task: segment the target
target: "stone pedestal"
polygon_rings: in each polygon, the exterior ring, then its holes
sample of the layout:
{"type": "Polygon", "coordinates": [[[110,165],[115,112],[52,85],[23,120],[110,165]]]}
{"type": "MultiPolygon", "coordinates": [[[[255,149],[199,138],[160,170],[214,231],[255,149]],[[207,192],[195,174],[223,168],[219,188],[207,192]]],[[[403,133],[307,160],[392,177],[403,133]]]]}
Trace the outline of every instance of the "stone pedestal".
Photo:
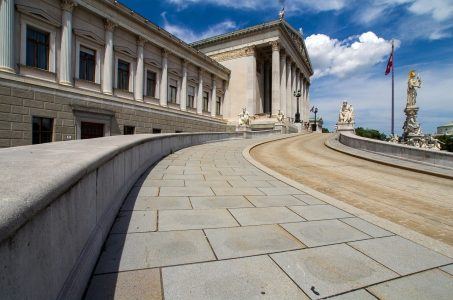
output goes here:
{"type": "Polygon", "coordinates": [[[406,115],[406,119],[403,126],[403,133],[402,138],[404,142],[408,142],[412,139],[418,139],[423,137],[425,135],[423,135],[421,130],[420,125],[417,120],[417,115],[419,108],[414,106],[407,106],[404,111],[406,115]]]}
{"type": "Polygon", "coordinates": [[[251,131],[251,129],[250,125],[237,125],[236,128],[236,132],[244,132],[251,131]]]}
{"type": "Polygon", "coordinates": [[[338,122],[336,131],[339,132],[344,132],[346,131],[355,132],[354,123],[350,123],[338,122]]]}
{"type": "Polygon", "coordinates": [[[287,130],[286,126],[282,123],[276,123],[274,126],[274,130],[278,130],[279,131],[283,134],[285,134],[287,130]]]}

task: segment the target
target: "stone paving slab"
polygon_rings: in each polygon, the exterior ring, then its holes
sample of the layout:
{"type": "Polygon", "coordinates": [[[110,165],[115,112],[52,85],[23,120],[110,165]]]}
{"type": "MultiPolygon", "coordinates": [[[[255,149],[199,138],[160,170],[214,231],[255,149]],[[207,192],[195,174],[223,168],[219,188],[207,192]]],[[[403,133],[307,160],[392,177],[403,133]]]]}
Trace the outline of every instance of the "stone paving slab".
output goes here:
{"type": "Polygon", "coordinates": [[[297,195],[293,195],[293,196],[302,201],[308,205],[314,205],[323,204],[327,204],[319,199],[307,194],[299,194],[297,195]]]}
{"type": "Polygon", "coordinates": [[[231,185],[225,180],[185,180],[185,186],[190,187],[231,187],[231,185]]]}
{"type": "Polygon", "coordinates": [[[437,269],[427,271],[385,282],[368,288],[370,292],[380,299],[393,300],[407,299],[414,300],[434,299],[439,300],[451,300],[453,297],[453,276],[445,273],[437,269]]]}
{"type": "Polygon", "coordinates": [[[370,236],[338,220],[323,220],[321,221],[315,221],[295,223],[283,224],[281,226],[309,247],[313,247],[326,245],[346,242],[366,239],[370,238],[370,236]]]}
{"type": "Polygon", "coordinates": [[[158,300],[162,299],[162,293],[160,275],[159,269],[147,269],[143,270],[97,275],[93,276],[84,299],[88,300],[109,299],[122,300],[137,299],[158,300]]]}
{"type": "Polygon", "coordinates": [[[301,192],[301,191],[292,187],[271,187],[267,188],[263,187],[265,188],[259,188],[260,192],[261,191],[267,195],[285,195],[300,194],[301,192]]]}
{"type": "Polygon", "coordinates": [[[209,228],[229,227],[240,226],[226,209],[204,209],[202,210],[168,210],[159,212],[158,227],[159,231],[180,230],[198,229],[209,228]]]}
{"type": "Polygon", "coordinates": [[[361,290],[354,291],[349,293],[347,293],[330,298],[328,299],[337,300],[376,300],[377,298],[375,297],[366,290],[365,289],[361,289],[361,290]]]}
{"type": "Polygon", "coordinates": [[[283,195],[277,196],[279,195],[275,196],[248,196],[246,197],[251,203],[257,207],[262,207],[283,206],[289,206],[306,205],[305,203],[289,195],[283,195]]]}
{"type": "Polygon", "coordinates": [[[388,269],[356,250],[344,244],[328,246],[294,251],[274,254],[270,254],[274,260],[304,291],[309,296],[313,299],[317,299],[338,294],[363,287],[399,276],[397,274],[388,269]]]}
{"type": "Polygon", "coordinates": [[[235,208],[250,207],[254,206],[243,196],[210,196],[208,197],[190,197],[190,200],[194,209],[218,208],[235,208]]]}
{"type": "Polygon", "coordinates": [[[164,291],[164,296],[166,300],[178,299],[192,299],[196,300],[209,299],[223,299],[227,300],[234,299],[309,299],[281,270],[269,257],[265,256],[252,257],[183,266],[164,268],[162,271],[162,276],[164,291]]]}
{"type": "Polygon", "coordinates": [[[294,206],[288,207],[292,210],[304,218],[304,219],[313,221],[314,220],[332,219],[343,218],[353,217],[352,215],[342,210],[330,205],[318,205],[298,206],[294,206]]]}
{"type": "Polygon", "coordinates": [[[341,221],[348,224],[369,235],[375,237],[382,237],[394,235],[393,233],[383,229],[362,219],[358,218],[345,218],[347,219],[342,219],[341,221]]]}
{"type": "Polygon", "coordinates": [[[143,232],[156,231],[157,227],[157,211],[121,211],[118,215],[115,221],[111,230],[111,233],[126,233],[143,232]]]}
{"type": "Polygon", "coordinates": [[[212,189],[208,187],[161,187],[160,189],[159,196],[209,196],[214,195],[212,189]]]}
{"type": "Polygon", "coordinates": [[[141,183],[140,183],[135,186],[144,187],[160,187],[164,186],[171,187],[183,187],[184,185],[184,180],[171,180],[153,179],[145,180],[141,183]]]}
{"type": "Polygon", "coordinates": [[[232,179],[228,180],[229,184],[234,188],[239,187],[273,187],[273,185],[269,183],[269,182],[265,180],[247,181],[241,178],[237,178],[239,179],[232,179]]]}
{"type": "Polygon", "coordinates": [[[177,209],[191,209],[192,207],[189,200],[189,197],[184,197],[181,196],[177,197],[147,197],[135,198],[131,197],[126,200],[121,209],[122,210],[154,210],[177,209]]]}
{"type": "Polygon", "coordinates": [[[140,187],[134,186],[136,187],[132,188],[129,194],[130,197],[136,197],[153,196],[157,196],[159,192],[159,188],[157,187],[140,187]]]}
{"type": "Polygon", "coordinates": [[[249,256],[282,251],[300,249],[305,248],[305,246],[287,232],[277,225],[262,225],[258,226],[251,226],[231,228],[212,229],[204,230],[216,255],[219,259],[223,259],[249,256]]]}
{"type": "Polygon", "coordinates": [[[116,234],[110,235],[105,244],[104,250],[101,254],[98,264],[95,270],[95,274],[116,272],[158,267],[190,263],[214,260],[215,257],[202,231],[195,230],[189,231],[157,232],[145,233],[123,234],[116,234]]]}
{"type": "Polygon", "coordinates": [[[449,274],[453,275],[453,264],[439,268],[445,272],[449,273],[449,274]]]}
{"type": "Polygon", "coordinates": [[[369,240],[348,243],[353,247],[389,268],[402,275],[405,275],[416,272],[448,264],[453,262],[453,260],[415,243],[398,236],[392,236],[369,240]]]}
{"type": "Polygon", "coordinates": [[[261,191],[256,188],[250,187],[244,187],[232,188],[234,187],[227,188],[217,187],[213,187],[213,192],[214,190],[215,195],[225,195],[223,196],[230,195],[234,195],[238,196],[245,195],[243,196],[252,195],[264,195],[261,191]]]}
{"type": "Polygon", "coordinates": [[[292,222],[297,222],[304,221],[304,219],[285,207],[266,207],[262,208],[246,208],[230,209],[231,214],[235,217],[242,226],[254,225],[271,224],[283,223],[292,222]]]}

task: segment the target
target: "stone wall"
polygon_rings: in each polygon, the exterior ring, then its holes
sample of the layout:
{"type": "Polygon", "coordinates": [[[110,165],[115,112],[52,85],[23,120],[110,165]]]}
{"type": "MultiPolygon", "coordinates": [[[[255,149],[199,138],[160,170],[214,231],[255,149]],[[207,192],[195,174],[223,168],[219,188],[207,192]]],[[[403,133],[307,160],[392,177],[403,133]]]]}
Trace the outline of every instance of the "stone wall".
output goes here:
{"type": "Polygon", "coordinates": [[[186,132],[226,132],[226,121],[216,118],[195,115],[189,112],[184,112],[174,108],[164,108],[157,105],[119,98],[81,90],[76,88],[56,86],[45,87],[14,80],[8,80],[0,78],[0,147],[6,147],[28,145],[32,143],[32,116],[54,118],[54,128],[53,141],[61,141],[78,139],[77,128],[77,114],[81,113],[103,116],[110,120],[110,135],[116,135],[123,134],[123,125],[134,126],[137,134],[144,133],[152,133],[153,129],[160,129],[163,133],[186,132]]]}
{"type": "Polygon", "coordinates": [[[106,237],[125,197],[135,182],[144,171],[163,157],[182,148],[211,141],[243,137],[242,133],[183,133],[178,134],[114,136],[97,139],[52,143],[8,149],[0,149],[0,292],[2,299],[81,299],[106,237]]]}
{"type": "Polygon", "coordinates": [[[339,139],[340,143],[353,148],[401,158],[424,163],[427,163],[443,167],[453,168],[453,153],[418,148],[410,146],[380,141],[361,137],[349,132],[340,133],[339,139]]]}

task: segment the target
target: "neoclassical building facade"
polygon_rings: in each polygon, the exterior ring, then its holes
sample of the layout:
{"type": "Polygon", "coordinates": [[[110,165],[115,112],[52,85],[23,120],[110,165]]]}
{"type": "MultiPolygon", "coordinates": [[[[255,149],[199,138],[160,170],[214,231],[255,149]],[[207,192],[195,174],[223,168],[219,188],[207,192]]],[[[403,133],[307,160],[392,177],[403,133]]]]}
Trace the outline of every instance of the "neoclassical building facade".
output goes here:
{"type": "Polygon", "coordinates": [[[245,106],[251,115],[264,115],[272,118],[278,114],[279,110],[286,116],[289,121],[294,121],[295,114],[297,109],[297,100],[293,92],[301,90],[300,106],[299,111],[303,122],[308,122],[309,108],[309,94],[310,78],[313,73],[307,50],[301,35],[283,19],[280,19],[233,32],[209,38],[193,43],[192,46],[201,51],[231,70],[229,85],[231,98],[225,104],[223,117],[229,120],[235,120],[238,109],[245,106]]]}
{"type": "MultiPolygon", "coordinates": [[[[266,30],[246,29],[228,37],[222,36],[189,45],[123,5],[113,0],[0,0],[0,148],[46,142],[80,139],[120,134],[234,130],[234,124],[242,107],[246,107],[252,115],[267,114],[270,119],[281,109],[287,116],[294,116],[295,108],[291,90],[300,88],[307,94],[311,69],[302,38],[283,20],[265,24],[266,30]],[[246,45],[234,45],[234,37],[242,33],[252,40],[246,45]]],[[[304,94],[302,107],[306,104],[308,95],[304,94]]]]}

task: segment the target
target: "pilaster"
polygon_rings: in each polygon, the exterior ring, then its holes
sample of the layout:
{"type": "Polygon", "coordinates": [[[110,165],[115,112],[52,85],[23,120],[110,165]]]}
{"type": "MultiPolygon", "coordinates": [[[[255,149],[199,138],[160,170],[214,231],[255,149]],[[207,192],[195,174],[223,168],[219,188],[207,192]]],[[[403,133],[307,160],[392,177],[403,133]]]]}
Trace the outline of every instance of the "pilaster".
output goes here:
{"type": "Polygon", "coordinates": [[[14,0],[0,0],[0,60],[0,71],[15,72],[14,67],[14,0]]]}
{"type": "Polygon", "coordinates": [[[168,79],[168,57],[169,51],[163,48],[162,53],[162,68],[160,84],[160,105],[164,107],[168,106],[167,105],[167,99],[168,79]]]}
{"type": "Polygon", "coordinates": [[[287,67],[286,60],[286,53],[285,55],[284,53],[280,55],[280,64],[281,68],[280,77],[280,104],[281,110],[285,117],[289,116],[288,115],[287,113],[286,100],[286,88],[287,70],[286,65],[287,67]]]}
{"type": "Polygon", "coordinates": [[[188,61],[184,60],[182,62],[182,81],[181,85],[180,102],[180,108],[182,111],[186,111],[187,103],[187,62],[188,61]]]}
{"type": "Polygon", "coordinates": [[[248,53],[246,64],[247,64],[246,95],[246,107],[250,115],[252,116],[256,114],[256,58],[255,47],[252,46],[247,48],[246,52],[248,53]]]}
{"type": "Polygon", "coordinates": [[[287,57],[286,64],[286,72],[287,70],[286,79],[286,90],[285,88],[286,94],[285,98],[286,102],[286,107],[287,117],[292,118],[292,105],[291,101],[292,97],[291,86],[292,82],[291,73],[291,61],[289,57],[287,57]]]}
{"type": "Polygon", "coordinates": [[[271,104],[272,111],[272,115],[277,115],[279,110],[281,109],[280,90],[280,46],[278,41],[271,42],[272,52],[272,106],[271,104]]]}
{"type": "Polygon", "coordinates": [[[75,1],[69,0],[64,0],[61,2],[62,14],[61,44],[59,74],[59,80],[60,84],[68,85],[72,85],[72,57],[71,53],[72,47],[72,16],[73,10],[76,5],[75,1]]]}
{"type": "Polygon", "coordinates": [[[102,86],[102,90],[104,94],[113,95],[113,80],[114,72],[113,68],[114,64],[113,49],[113,32],[116,24],[110,20],[106,20],[104,26],[105,24],[105,44],[104,63],[103,67],[102,86]]]}
{"type": "Polygon", "coordinates": [[[215,77],[213,74],[212,79],[212,85],[211,102],[211,116],[215,117],[216,115],[216,104],[217,90],[215,77]]]}
{"type": "Polygon", "coordinates": [[[138,101],[143,101],[144,85],[144,46],[146,41],[143,37],[139,36],[137,39],[137,59],[135,76],[135,80],[134,99],[138,101]]]}
{"type": "Polygon", "coordinates": [[[203,71],[200,67],[198,74],[199,75],[198,86],[197,105],[196,110],[197,108],[197,114],[201,115],[203,113],[202,108],[203,110],[203,71]]]}

